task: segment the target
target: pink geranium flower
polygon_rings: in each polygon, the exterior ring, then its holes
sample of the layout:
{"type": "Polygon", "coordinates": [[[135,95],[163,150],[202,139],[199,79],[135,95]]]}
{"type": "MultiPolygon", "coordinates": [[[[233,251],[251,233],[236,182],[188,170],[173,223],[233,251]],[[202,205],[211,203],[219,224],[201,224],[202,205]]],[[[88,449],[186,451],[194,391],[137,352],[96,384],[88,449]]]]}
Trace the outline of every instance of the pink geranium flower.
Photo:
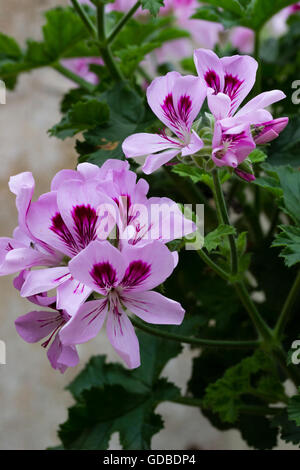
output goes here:
{"type": "Polygon", "coordinates": [[[274,90],[262,93],[251,100],[244,106],[238,110],[240,105],[252,89],[256,79],[257,63],[251,56],[241,56],[237,55],[230,57],[219,58],[213,51],[203,49],[199,49],[194,52],[194,57],[196,68],[203,85],[207,87],[207,93],[208,105],[215,118],[222,121],[222,126],[228,129],[236,126],[242,123],[248,123],[254,126],[256,131],[259,125],[260,131],[260,136],[259,143],[265,143],[278,136],[278,133],[284,129],[288,122],[288,118],[281,118],[280,123],[272,117],[271,113],[264,108],[285,98],[285,94],[279,90],[274,90]]]}
{"type": "Polygon", "coordinates": [[[255,149],[256,145],[252,137],[249,123],[241,124],[227,130],[222,128],[221,122],[216,122],[215,127],[213,141],[212,159],[217,167],[228,166],[235,168],[247,158],[251,151],[255,149]]]}
{"type": "Polygon", "coordinates": [[[142,170],[147,174],[151,173],[180,154],[184,156],[193,154],[200,150],[203,146],[203,142],[194,130],[192,130],[192,125],[198,114],[205,98],[205,91],[197,77],[189,76],[182,76],[177,72],[169,72],[166,76],[157,78],[151,83],[147,90],[147,97],[148,103],[152,110],[168,129],[174,133],[175,137],[169,135],[164,129],[158,134],[140,133],[134,134],[124,140],[122,147],[124,153],[127,158],[134,158],[140,161],[140,157],[147,157],[142,170]]]}
{"type": "MultiPolygon", "coordinates": [[[[21,338],[30,343],[35,343],[45,338],[48,339],[41,345],[45,348],[49,347],[47,353],[48,358],[53,368],[59,370],[63,373],[69,367],[73,367],[78,364],[79,358],[75,347],[63,345],[60,340],[58,334],[60,330],[70,319],[70,315],[65,311],[56,309],[56,297],[47,297],[46,293],[27,298],[33,303],[42,307],[47,307],[51,310],[43,311],[32,311],[19,317],[15,322],[16,329],[21,338]]],[[[14,281],[14,286],[20,290],[28,274],[28,271],[22,271],[18,277],[14,281]]]]}
{"type": "Polygon", "coordinates": [[[141,248],[128,247],[121,252],[107,242],[94,241],[81,253],[72,260],[69,265],[71,274],[76,278],[103,297],[97,300],[86,302],[63,328],[60,333],[60,339],[64,345],[73,345],[85,342],[96,336],[107,318],[106,329],[109,340],[116,351],[130,368],[138,367],[140,363],[139,344],[133,327],[127,315],[127,309],[147,322],[158,324],[180,324],[184,316],[184,311],[179,303],[175,302],[152,290],[170,276],[174,268],[174,264],[172,254],[164,244],[154,241],[141,248]]]}

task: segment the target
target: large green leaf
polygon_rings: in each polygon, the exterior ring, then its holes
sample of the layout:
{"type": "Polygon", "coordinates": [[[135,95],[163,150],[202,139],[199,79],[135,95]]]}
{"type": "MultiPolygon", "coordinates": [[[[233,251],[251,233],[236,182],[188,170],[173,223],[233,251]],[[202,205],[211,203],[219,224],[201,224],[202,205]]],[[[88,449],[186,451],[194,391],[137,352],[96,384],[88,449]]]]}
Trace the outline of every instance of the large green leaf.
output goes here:
{"type": "Polygon", "coordinates": [[[300,262],[300,227],[298,227],[287,225],[280,225],[281,233],[277,234],[274,241],[272,245],[274,247],[285,247],[281,252],[280,256],[283,257],[287,266],[290,267],[300,262]]]}
{"type": "Polygon", "coordinates": [[[291,421],[295,421],[296,425],[300,427],[300,387],[298,390],[299,394],[290,398],[290,399],[287,410],[288,412],[288,416],[291,421]]]}

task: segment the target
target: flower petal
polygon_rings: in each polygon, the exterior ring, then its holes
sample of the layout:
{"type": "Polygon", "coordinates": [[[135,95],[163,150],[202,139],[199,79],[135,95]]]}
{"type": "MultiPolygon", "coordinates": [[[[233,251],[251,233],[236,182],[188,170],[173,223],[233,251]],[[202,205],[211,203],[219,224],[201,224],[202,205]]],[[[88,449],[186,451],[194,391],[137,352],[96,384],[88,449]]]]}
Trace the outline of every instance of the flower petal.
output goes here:
{"type": "Polygon", "coordinates": [[[78,311],[60,331],[59,335],[63,345],[72,345],[84,343],[95,337],[99,332],[105,320],[107,312],[107,299],[100,299],[86,302],[80,307],[78,311]]]}
{"type": "Polygon", "coordinates": [[[205,49],[198,49],[194,51],[194,60],[197,72],[203,84],[212,89],[214,92],[216,94],[223,91],[224,83],[224,73],[223,68],[221,62],[219,58],[213,51],[205,49]]]}
{"type": "Polygon", "coordinates": [[[180,149],[178,150],[169,150],[162,152],[158,154],[153,154],[148,156],[142,168],[143,172],[146,174],[151,174],[166,163],[173,159],[174,157],[180,153],[180,149]]]}
{"type": "Polygon", "coordinates": [[[57,288],[57,308],[64,310],[71,316],[73,316],[88,297],[92,293],[92,289],[76,280],[71,277],[71,278],[67,280],[57,288]]]}
{"type": "Polygon", "coordinates": [[[203,148],[204,144],[202,140],[194,130],[192,130],[192,131],[189,144],[182,148],[182,156],[192,155],[193,154],[197,152],[202,148],[203,148]]]}
{"type": "Polygon", "coordinates": [[[271,90],[273,91],[264,92],[260,94],[251,100],[237,112],[235,117],[239,117],[244,116],[249,113],[255,111],[265,108],[276,102],[277,102],[285,98],[286,96],[282,91],[278,90],[271,90]]]}
{"type": "Polygon", "coordinates": [[[9,183],[9,187],[12,192],[16,195],[16,205],[18,210],[19,216],[19,225],[22,230],[28,233],[26,221],[27,212],[31,202],[35,186],[35,182],[31,172],[24,172],[17,175],[10,177],[9,183]]]}
{"type": "Polygon", "coordinates": [[[121,253],[107,241],[93,241],[88,246],[69,262],[69,269],[74,279],[76,279],[92,289],[106,296],[107,289],[118,285],[123,278],[125,271],[125,263],[121,253]]]}
{"type": "Polygon", "coordinates": [[[129,319],[125,313],[117,314],[109,312],[106,325],[107,333],[109,340],[116,351],[130,369],[136,368],[140,366],[140,358],[139,345],[138,340],[133,327],[129,319]]]}
{"type": "Polygon", "coordinates": [[[64,373],[69,366],[73,367],[77,365],[79,361],[79,357],[75,348],[70,346],[64,346],[61,342],[58,334],[57,333],[50,347],[47,352],[47,356],[52,367],[57,370],[60,370],[61,373],[64,373]]]}
{"type": "Polygon", "coordinates": [[[127,263],[127,267],[123,278],[121,282],[124,291],[135,291],[139,292],[149,290],[159,285],[167,279],[174,269],[174,260],[172,255],[168,248],[165,245],[158,241],[153,241],[141,247],[132,247],[128,245],[125,247],[122,253],[127,263]]]}
{"type": "Polygon", "coordinates": [[[53,331],[57,328],[58,325],[62,322],[62,318],[57,311],[32,311],[22,316],[18,317],[15,323],[16,329],[20,337],[29,343],[33,343],[37,342],[46,337],[53,331]]]}
{"type": "Polygon", "coordinates": [[[211,88],[208,92],[207,101],[208,99],[208,105],[211,112],[215,117],[218,120],[222,119],[228,116],[231,108],[231,101],[228,95],[227,95],[223,93],[214,94],[212,89],[211,88]]]}
{"type": "Polygon", "coordinates": [[[230,114],[233,115],[242,102],[252,89],[256,79],[256,75],[258,64],[256,60],[250,56],[246,56],[234,55],[236,56],[224,57],[220,59],[224,72],[224,87],[222,91],[230,97],[231,101],[231,107],[230,114]]]}
{"type": "Polygon", "coordinates": [[[26,297],[45,292],[58,287],[61,284],[66,281],[70,278],[70,273],[68,267],[57,267],[55,268],[50,268],[35,270],[29,272],[21,289],[20,293],[22,297],[26,297]]]}
{"type": "Polygon", "coordinates": [[[170,141],[166,139],[158,134],[141,133],[137,133],[130,136],[125,139],[122,145],[122,148],[126,158],[132,158],[142,156],[144,156],[164,150],[172,148],[176,148],[181,144],[171,137],[170,141]]]}
{"type": "Polygon", "coordinates": [[[140,292],[137,294],[133,294],[125,295],[122,299],[126,307],[133,313],[148,323],[159,324],[171,324],[178,325],[182,323],[185,311],[179,303],[164,296],[157,292],[150,291],[148,292],[140,292]]]}

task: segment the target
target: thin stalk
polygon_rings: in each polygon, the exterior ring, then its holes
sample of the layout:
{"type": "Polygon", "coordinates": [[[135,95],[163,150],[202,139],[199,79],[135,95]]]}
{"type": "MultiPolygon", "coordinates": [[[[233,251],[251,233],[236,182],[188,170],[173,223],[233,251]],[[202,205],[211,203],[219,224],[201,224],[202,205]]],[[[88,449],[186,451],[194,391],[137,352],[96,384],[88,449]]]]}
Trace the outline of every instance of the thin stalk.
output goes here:
{"type": "Polygon", "coordinates": [[[81,4],[79,4],[78,0],[71,0],[71,2],[75,10],[80,17],[82,21],[85,25],[86,27],[89,31],[91,35],[95,38],[97,37],[97,30],[95,26],[83,8],[81,4]]]}
{"type": "Polygon", "coordinates": [[[154,328],[147,325],[143,323],[139,320],[134,317],[131,317],[131,321],[134,326],[154,336],[160,337],[169,340],[177,341],[177,342],[194,345],[202,347],[216,348],[237,349],[254,349],[261,344],[259,340],[232,341],[228,340],[213,340],[196,338],[188,337],[181,335],[176,334],[154,328]]]}
{"type": "Polygon", "coordinates": [[[276,337],[280,339],[284,332],[286,326],[293,312],[293,308],[296,301],[299,295],[300,289],[300,269],[299,271],[283,306],[281,313],[274,330],[276,337]]]}
{"type": "MultiPolygon", "coordinates": [[[[226,205],[223,193],[219,176],[218,169],[214,169],[212,173],[213,177],[214,185],[216,200],[217,210],[222,220],[221,221],[223,224],[230,225],[230,223],[226,205]]],[[[230,246],[231,254],[231,271],[232,275],[236,275],[238,271],[238,258],[236,245],[234,236],[229,234],[228,238],[230,246]]]]}
{"type": "Polygon", "coordinates": [[[88,82],[76,74],[59,63],[53,64],[53,68],[59,72],[59,73],[68,78],[79,85],[82,88],[89,92],[93,92],[95,88],[92,84],[88,82]]]}
{"type": "Polygon", "coordinates": [[[197,251],[198,254],[205,263],[211,268],[222,278],[226,281],[229,281],[230,275],[213,261],[203,250],[203,249],[197,251]]]}
{"type": "Polygon", "coordinates": [[[272,332],[264,320],[259,313],[253,301],[250,296],[248,291],[243,281],[239,281],[233,284],[236,291],[241,301],[248,313],[254,325],[262,338],[268,341],[272,340],[272,332]]]}
{"type": "Polygon", "coordinates": [[[99,47],[102,59],[110,72],[111,76],[117,81],[123,81],[124,79],[122,74],[115,62],[111,52],[110,47],[106,42],[105,27],[105,12],[104,8],[105,8],[104,4],[99,4],[97,7],[97,20],[98,34],[98,38],[100,42],[99,47]]]}
{"type": "Polygon", "coordinates": [[[135,13],[141,5],[141,1],[139,0],[138,0],[128,12],[128,13],[123,16],[119,22],[108,36],[106,40],[106,44],[111,44],[115,39],[124,26],[130,19],[135,13]]]}

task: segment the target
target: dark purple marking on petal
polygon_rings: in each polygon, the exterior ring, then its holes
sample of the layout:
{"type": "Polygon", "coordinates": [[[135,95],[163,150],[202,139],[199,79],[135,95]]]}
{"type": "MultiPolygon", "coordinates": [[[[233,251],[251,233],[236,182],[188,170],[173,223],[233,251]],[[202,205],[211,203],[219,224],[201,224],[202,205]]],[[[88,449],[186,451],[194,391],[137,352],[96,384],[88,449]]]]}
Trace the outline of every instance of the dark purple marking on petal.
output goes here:
{"type": "Polygon", "coordinates": [[[95,314],[89,321],[88,323],[89,325],[103,312],[107,305],[107,301],[106,299],[103,303],[91,311],[86,314],[82,319],[82,321],[88,318],[89,317],[93,314],[95,314]]]}
{"type": "Polygon", "coordinates": [[[218,76],[214,70],[208,70],[206,73],[204,78],[208,86],[214,90],[215,94],[219,93],[221,90],[221,85],[219,76],[218,76]]]}
{"type": "Polygon", "coordinates": [[[83,294],[85,286],[85,285],[79,282],[73,292],[75,294],[80,293],[78,294],[83,294]]]}
{"type": "Polygon", "coordinates": [[[151,272],[151,265],[141,260],[135,260],[131,262],[126,270],[124,277],[121,283],[123,287],[134,287],[139,285],[143,283],[149,276],[151,272]]]}
{"type": "Polygon", "coordinates": [[[72,217],[74,222],[74,228],[76,233],[79,249],[84,249],[89,243],[97,238],[97,224],[98,218],[96,210],[89,205],[81,205],[73,207],[72,213],[72,217]]]}
{"type": "Polygon", "coordinates": [[[244,82],[244,80],[240,80],[237,76],[234,76],[230,74],[225,75],[224,93],[229,96],[232,102],[231,107],[233,107],[236,103],[240,90],[241,87],[244,82]]]}
{"type": "Polygon", "coordinates": [[[116,271],[109,262],[100,262],[102,263],[95,264],[90,272],[90,274],[94,281],[97,286],[103,289],[108,288],[108,289],[114,286],[117,282],[117,278],[116,271]]]}
{"type": "Polygon", "coordinates": [[[51,218],[52,225],[50,226],[50,230],[56,234],[70,250],[75,256],[78,252],[78,248],[76,242],[73,237],[71,233],[63,220],[60,213],[58,212],[51,218]]]}
{"type": "Polygon", "coordinates": [[[192,101],[188,95],[182,95],[179,100],[178,105],[178,113],[174,106],[174,102],[172,93],[169,93],[165,98],[163,103],[161,106],[165,116],[168,120],[173,128],[175,129],[178,136],[183,139],[184,137],[184,132],[188,126],[188,120],[192,105],[192,101]]]}
{"type": "Polygon", "coordinates": [[[55,323],[57,324],[56,329],[55,327],[53,331],[47,340],[43,343],[40,345],[44,348],[48,348],[47,347],[52,339],[58,332],[61,328],[66,322],[62,315],[61,314],[57,317],[58,319],[55,323]],[[59,321],[58,325],[57,322],[57,321],[59,321]]]}
{"type": "Polygon", "coordinates": [[[10,251],[14,249],[10,242],[9,241],[5,249],[5,250],[9,252],[10,251]]]}

